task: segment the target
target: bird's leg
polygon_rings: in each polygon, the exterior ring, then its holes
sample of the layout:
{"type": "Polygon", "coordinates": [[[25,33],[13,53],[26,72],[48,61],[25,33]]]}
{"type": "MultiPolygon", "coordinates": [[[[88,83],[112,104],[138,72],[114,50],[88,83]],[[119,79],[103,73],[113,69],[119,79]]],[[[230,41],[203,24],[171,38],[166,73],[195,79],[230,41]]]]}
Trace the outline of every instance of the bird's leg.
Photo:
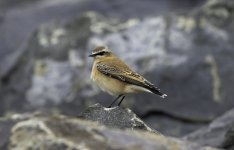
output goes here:
{"type": "Polygon", "coordinates": [[[118,106],[120,106],[125,97],[124,94],[123,96],[119,103],[118,102],[118,106]]]}
{"type": "Polygon", "coordinates": [[[108,108],[112,108],[110,107],[123,95],[119,95],[110,105],[108,108]]]}

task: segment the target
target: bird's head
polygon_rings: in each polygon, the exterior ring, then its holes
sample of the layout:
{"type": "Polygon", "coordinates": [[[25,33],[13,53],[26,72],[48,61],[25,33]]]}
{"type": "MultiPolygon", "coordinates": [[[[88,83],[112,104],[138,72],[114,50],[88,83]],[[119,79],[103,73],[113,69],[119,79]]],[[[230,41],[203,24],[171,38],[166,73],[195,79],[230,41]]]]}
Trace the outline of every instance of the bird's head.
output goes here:
{"type": "Polygon", "coordinates": [[[113,54],[112,53],[106,46],[98,46],[92,50],[92,54],[88,56],[90,57],[99,58],[104,58],[109,57],[113,54]]]}

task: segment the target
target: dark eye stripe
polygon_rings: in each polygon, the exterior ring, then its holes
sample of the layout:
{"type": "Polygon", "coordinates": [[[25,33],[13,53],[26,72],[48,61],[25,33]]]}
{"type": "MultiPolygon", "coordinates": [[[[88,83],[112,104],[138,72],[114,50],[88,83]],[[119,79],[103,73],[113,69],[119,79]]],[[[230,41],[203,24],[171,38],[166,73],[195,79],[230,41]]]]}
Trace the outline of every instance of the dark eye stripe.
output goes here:
{"type": "Polygon", "coordinates": [[[96,55],[100,55],[100,56],[104,55],[108,53],[107,51],[102,51],[95,54],[96,55]]]}
{"type": "Polygon", "coordinates": [[[103,55],[107,53],[104,51],[101,52],[97,54],[99,55],[103,55]]]}

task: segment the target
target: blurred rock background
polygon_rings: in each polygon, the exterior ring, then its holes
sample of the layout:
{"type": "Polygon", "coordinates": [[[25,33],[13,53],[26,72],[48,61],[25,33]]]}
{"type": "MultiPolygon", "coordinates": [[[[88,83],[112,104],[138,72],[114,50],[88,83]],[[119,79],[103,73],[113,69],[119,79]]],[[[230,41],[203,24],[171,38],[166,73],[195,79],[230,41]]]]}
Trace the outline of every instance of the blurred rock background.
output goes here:
{"type": "Polygon", "coordinates": [[[168,98],[163,100],[154,95],[146,94],[128,95],[122,106],[130,108],[152,128],[157,130],[166,135],[181,137],[201,127],[205,126],[222,114],[234,107],[233,95],[234,81],[234,50],[234,2],[230,0],[160,0],[156,1],[150,0],[128,0],[42,0],[32,1],[26,0],[0,0],[0,115],[5,116],[16,113],[39,111],[50,113],[60,113],[75,116],[79,114],[87,107],[98,102],[107,106],[114,98],[105,93],[101,92],[99,88],[91,82],[89,76],[93,59],[86,57],[96,45],[105,44],[137,71],[161,88],[163,92],[167,93],[168,98]]]}

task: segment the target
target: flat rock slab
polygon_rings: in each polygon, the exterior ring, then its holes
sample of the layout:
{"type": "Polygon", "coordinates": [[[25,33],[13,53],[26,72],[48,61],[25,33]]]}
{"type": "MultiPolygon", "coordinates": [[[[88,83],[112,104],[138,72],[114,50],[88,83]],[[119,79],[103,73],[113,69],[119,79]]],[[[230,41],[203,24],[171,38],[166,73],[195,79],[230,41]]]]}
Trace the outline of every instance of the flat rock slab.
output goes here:
{"type": "Polygon", "coordinates": [[[208,147],[204,147],[197,144],[172,138],[168,138],[163,136],[148,132],[140,131],[123,130],[111,129],[97,123],[75,118],[59,115],[34,114],[19,114],[3,120],[6,122],[12,121],[16,122],[12,126],[6,127],[0,123],[0,127],[3,131],[6,129],[11,132],[7,135],[6,134],[7,140],[6,142],[4,138],[0,138],[1,147],[10,150],[20,149],[27,150],[47,149],[56,150],[62,150],[66,149],[79,150],[84,149],[97,150],[106,150],[113,149],[130,150],[134,149],[139,150],[152,150],[154,149],[163,150],[217,150],[219,149],[208,147]]]}

